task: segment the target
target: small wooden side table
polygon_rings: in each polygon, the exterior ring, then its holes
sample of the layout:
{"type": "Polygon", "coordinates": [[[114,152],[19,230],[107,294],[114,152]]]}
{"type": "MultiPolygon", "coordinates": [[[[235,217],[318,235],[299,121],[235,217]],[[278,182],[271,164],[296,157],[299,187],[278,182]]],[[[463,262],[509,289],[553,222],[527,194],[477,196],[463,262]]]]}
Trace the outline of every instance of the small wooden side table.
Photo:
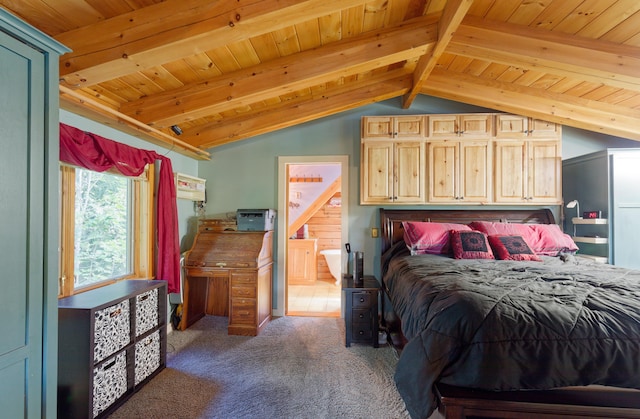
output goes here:
{"type": "Polygon", "coordinates": [[[344,277],[342,281],[342,293],[345,300],[345,346],[348,347],[353,343],[371,343],[374,347],[378,348],[378,304],[380,285],[376,278],[372,276],[364,276],[363,281],[355,281],[351,278],[344,277]]]}

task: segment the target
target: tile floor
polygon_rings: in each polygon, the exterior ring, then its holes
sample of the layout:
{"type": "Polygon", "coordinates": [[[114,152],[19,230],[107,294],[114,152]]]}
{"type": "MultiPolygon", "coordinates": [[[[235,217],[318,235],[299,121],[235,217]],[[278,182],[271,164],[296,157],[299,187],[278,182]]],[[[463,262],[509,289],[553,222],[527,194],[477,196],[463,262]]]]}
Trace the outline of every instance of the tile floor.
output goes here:
{"type": "Polygon", "coordinates": [[[317,280],[314,285],[288,285],[288,304],[287,315],[298,316],[340,317],[341,313],[341,289],[340,285],[336,285],[334,281],[327,281],[317,280]]]}

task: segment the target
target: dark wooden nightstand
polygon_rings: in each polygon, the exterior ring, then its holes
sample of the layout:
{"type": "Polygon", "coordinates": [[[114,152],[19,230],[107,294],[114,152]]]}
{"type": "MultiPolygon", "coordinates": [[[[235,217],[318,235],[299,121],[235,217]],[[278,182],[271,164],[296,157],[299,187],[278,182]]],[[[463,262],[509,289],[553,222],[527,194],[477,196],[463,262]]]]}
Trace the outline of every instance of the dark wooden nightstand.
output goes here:
{"type": "Polygon", "coordinates": [[[346,328],[345,339],[345,346],[349,347],[352,342],[356,343],[371,343],[374,347],[378,348],[378,301],[380,285],[376,278],[372,276],[365,276],[362,281],[355,281],[351,278],[343,278],[342,283],[342,293],[345,300],[345,324],[346,328]]]}

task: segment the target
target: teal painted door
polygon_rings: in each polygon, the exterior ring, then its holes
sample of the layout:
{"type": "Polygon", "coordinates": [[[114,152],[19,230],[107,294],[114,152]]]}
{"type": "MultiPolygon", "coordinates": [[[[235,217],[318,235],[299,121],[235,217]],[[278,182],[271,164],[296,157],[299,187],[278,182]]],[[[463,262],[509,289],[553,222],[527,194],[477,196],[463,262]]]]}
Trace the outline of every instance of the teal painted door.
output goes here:
{"type": "Polygon", "coordinates": [[[44,298],[43,294],[45,245],[44,241],[45,151],[45,117],[44,113],[45,65],[43,54],[0,31],[0,285],[0,384],[0,416],[8,418],[38,418],[42,416],[43,364],[43,314],[44,298]]]}

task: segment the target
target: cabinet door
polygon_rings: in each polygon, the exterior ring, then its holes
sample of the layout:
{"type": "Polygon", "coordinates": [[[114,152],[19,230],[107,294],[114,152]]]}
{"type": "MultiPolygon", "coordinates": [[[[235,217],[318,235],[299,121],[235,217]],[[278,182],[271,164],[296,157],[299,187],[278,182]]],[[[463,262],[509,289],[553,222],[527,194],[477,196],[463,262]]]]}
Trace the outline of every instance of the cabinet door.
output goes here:
{"type": "Polygon", "coordinates": [[[362,122],[362,134],[363,138],[393,138],[394,128],[394,121],[392,117],[363,117],[362,122]]]}
{"type": "Polygon", "coordinates": [[[404,116],[395,118],[395,128],[394,133],[396,138],[409,137],[416,138],[420,138],[424,136],[425,129],[424,124],[424,116],[404,116]]]}
{"type": "Polygon", "coordinates": [[[542,120],[536,119],[531,119],[530,122],[529,136],[534,137],[540,138],[541,137],[553,139],[559,139],[559,125],[554,123],[542,120]]]}
{"type": "Polygon", "coordinates": [[[493,126],[493,116],[490,114],[466,114],[459,116],[458,127],[458,136],[466,138],[488,138],[492,136],[493,126]]]}
{"type": "Polygon", "coordinates": [[[208,278],[208,281],[206,297],[206,314],[217,316],[229,316],[229,298],[230,276],[230,270],[226,269],[215,269],[208,278]]]}
{"type": "Polygon", "coordinates": [[[288,258],[287,267],[288,275],[287,279],[289,284],[297,285],[308,284],[313,284],[316,279],[316,251],[315,247],[316,240],[306,240],[300,239],[298,240],[289,240],[288,258]]]}
{"type": "Polygon", "coordinates": [[[394,168],[395,172],[394,181],[394,202],[401,203],[418,203],[424,201],[425,179],[425,149],[424,142],[419,141],[413,142],[399,142],[394,144],[394,168]]]}
{"type": "Polygon", "coordinates": [[[361,203],[365,204],[380,203],[385,204],[393,201],[393,142],[389,141],[362,141],[362,148],[361,175],[361,203]]]}
{"type": "Polygon", "coordinates": [[[457,137],[459,129],[458,122],[458,115],[431,115],[428,117],[429,121],[429,138],[447,138],[449,139],[457,137]]]}
{"type": "Polygon", "coordinates": [[[496,137],[503,138],[522,138],[528,136],[529,126],[529,118],[524,116],[507,114],[500,114],[496,116],[496,137]]]}
{"type": "Polygon", "coordinates": [[[555,140],[548,141],[536,140],[528,143],[528,176],[529,180],[527,198],[530,203],[547,203],[560,204],[562,199],[561,188],[561,159],[560,142],[555,140]]]}
{"type": "Polygon", "coordinates": [[[496,141],[494,149],[494,162],[495,168],[494,173],[494,184],[495,202],[504,203],[527,203],[526,199],[527,193],[527,141],[496,141]]]}
{"type": "Polygon", "coordinates": [[[458,203],[459,143],[456,141],[431,141],[427,143],[428,153],[428,202],[441,202],[458,203]]]}
{"type": "MultiPolygon", "coordinates": [[[[43,336],[55,343],[55,329],[47,331],[43,322],[43,301],[50,299],[43,294],[46,280],[50,286],[56,282],[45,270],[45,208],[56,205],[55,201],[45,206],[45,148],[46,136],[44,124],[45,118],[45,64],[44,55],[0,31],[0,91],[0,121],[2,125],[0,145],[5,152],[0,154],[1,185],[0,190],[4,202],[0,206],[0,263],[2,267],[0,302],[3,318],[0,329],[0,403],[3,417],[12,418],[40,417],[45,403],[42,398],[43,368],[51,371],[51,367],[43,364],[43,336]]],[[[55,217],[49,221],[55,223],[55,217]]]]}
{"type": "Polygon", "coordinates": [[[460,144],[459,161],[459,190],[458,195],[460,199],[460,203],[486,203],[490,201],[491,197],[491,149],[488,141],[462,141],[460,144]]]}

